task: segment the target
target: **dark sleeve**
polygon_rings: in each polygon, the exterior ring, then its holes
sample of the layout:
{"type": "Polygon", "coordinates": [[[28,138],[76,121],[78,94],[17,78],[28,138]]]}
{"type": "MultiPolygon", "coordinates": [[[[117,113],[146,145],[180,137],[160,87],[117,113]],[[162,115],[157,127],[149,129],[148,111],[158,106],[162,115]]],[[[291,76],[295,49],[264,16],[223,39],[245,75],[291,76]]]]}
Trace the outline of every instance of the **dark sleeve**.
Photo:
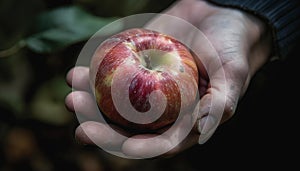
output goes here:
{"type": "Polygon", "coordinates": [[[237,8],[246,11],[255,15],[259,17],[265,21],[269,25],[272,30],[273,36],[273,41],[274,55],[278,56],[281,59],[285,59],[290,51],[294,48],[300,37],[300,4],[299,0],[207,0],[218,5],[237,8]]]}

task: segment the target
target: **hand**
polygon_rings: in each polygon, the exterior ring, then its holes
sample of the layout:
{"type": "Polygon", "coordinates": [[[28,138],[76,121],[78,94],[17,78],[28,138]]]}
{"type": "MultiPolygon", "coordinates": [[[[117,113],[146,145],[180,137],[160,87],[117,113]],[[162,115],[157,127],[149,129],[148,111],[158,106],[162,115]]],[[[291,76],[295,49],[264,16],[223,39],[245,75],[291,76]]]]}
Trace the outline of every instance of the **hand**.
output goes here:
{"type": "MultiPolygon", "coordinates": [[[[252,77],[264,64],[268,60],[271,49],[271,37],[265,24],[257,18],[238,10],[220,7],[215,6],[204,1],[194,0],[183,0],[175,4],[163,13],[184,19],[198,28],[206,37],[215,49],[217,54],[207,53],[203,56],[202,61],[210,77],[201,81],[209,82],[210,88],[206,89],[201,100],[199,111],[195,111],[197,120],[195,127],[184,141],[165,155],[173,155],[186,149],[198,143],[203,143],[209,139],[213,134],[217,126],[232,117],[237,106],[239,100],[245,92],[252,77]],[[224,111],[220,115],[210,111],[212,98],[213,96],[217,104],[225,104],[219,105],[220,111],[224,111]],[[213,65],[215,60],[220,61],[221,65],[213,65]],[[224,77],[219,76],[224,72],[224,77]]],[[[144,140],[149,137],[156,135],[136,135],[127,139],[119,139],[119,141],[109,141],[115,139],[116,134],[108,130],[109,126],[100,122],[92,121],[88,121],[81,124],[76,131],[76,136],[79,141],[86,144],[93,144],[90,138],[91,137],[102,145],[110,147],[113,150],[121,151],[125,154],[131,156],[147,156],[158,150],[164,151],[164,149],[169,148],[172,143],[168,137],[160,139],[158,143],[148,144],[144,140]]],[[[72,111],[78,111],[89,120],[93,120],[98,108],[92,103],[93,98],[89,92],[89,73],[88,68],[78,67],[70,71],[67,77],[68,83],[78,90],[69,94],[66,99],[66,105],[72,111]],[[76,78],[73,73],[76,69],[76,78]]],[[[148,28],[156,29],[163,31],[170,32],[174,35],[181,37],[188,35],[190,31],[178,23],[164,20],[164,17],[159,17],[149,23],[148,28]]],[[[194,39],[191,43],[192,49],[201,48],[202,42],[198,39],[194,39]]],[[[131,134],[119,129],[124,134],[129,135],[131,134]]],[[[198,60],[199,69],[203,68],[198,60]]],[[[199,87],[200,93],[202,88],[199,87]]]]}

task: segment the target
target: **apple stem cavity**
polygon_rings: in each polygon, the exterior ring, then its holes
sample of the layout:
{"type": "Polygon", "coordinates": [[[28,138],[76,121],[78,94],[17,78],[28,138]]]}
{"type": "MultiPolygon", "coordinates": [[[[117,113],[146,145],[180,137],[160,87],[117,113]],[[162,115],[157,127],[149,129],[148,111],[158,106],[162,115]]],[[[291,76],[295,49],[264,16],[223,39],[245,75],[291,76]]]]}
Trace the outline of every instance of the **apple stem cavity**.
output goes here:
{"type": "Polygon", "coordinates": [[[153,69],[151,64],[151,60],[149,55],[145,54],[146,55],[143,55],[145,62],[145,67],[150,70],[152,70],[153,69]]]}
{"type": "Polygon", "coordinates": [[[137,56],[139,56],[141,63],[142,66],[149,70],[152,70],[158,72],[163,72],[163,68],[172,68],[175,70],[179,70],[180,72],[184,72],[183,66],[181,64],[180,66],[181,60],[177,52],[166,52],[161,50],[155,49],[148,49],[146,50],[145,50],[138,52],[137,56]]]}

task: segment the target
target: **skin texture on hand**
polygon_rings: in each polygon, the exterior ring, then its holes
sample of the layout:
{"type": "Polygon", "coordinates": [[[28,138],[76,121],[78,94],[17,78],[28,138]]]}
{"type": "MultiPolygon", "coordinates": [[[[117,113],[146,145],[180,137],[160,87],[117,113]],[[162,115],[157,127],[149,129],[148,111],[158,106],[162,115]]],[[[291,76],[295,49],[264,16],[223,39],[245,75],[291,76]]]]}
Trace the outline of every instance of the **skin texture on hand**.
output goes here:
{"type": "MultiPolygon", "coordinates": [[[[199,111],[195,114],[197,119],[195,127],[183,142],[163,156],[174,155],[198,143],[205,143],[213,134],[213,127],[226,121],[233,116],[235,110],[239,100],[245,92],[252,77],[264,64],[269,58],[271,51],[271,35],[268,31],[267,26],[259,19],[249,14],[235,9],[219,7],[215,6],[204,1],[194,0],[183,0],[176,3],[163,13],[181,18],[189,22],[202,31],[215,49],[221,62],[221,66],[224,71],[226,85],[224,90],[224,80],[218,80],[218,67],[213,67],[209,68],[209,64],[213,59],[213,55],[207,54],[202,62],[206,64],[206,69],[210,71],[213,80],[201,80],[206,83],[210,81],[214,83],[204,94],[201,100],[199,111]],[[219,102],[225,104],[225,108],[222,117],[209,113],[211,99],[214,94],[215,97],[224,96],[226,98],[216,98],[223,100],[219,102]]],[[[125,139],[119,139],[119,141],[112,141],[116,135],[107,129],[108,125],[95,121],[97,110],[97,106],[92,102],[94,99],[89,88],[89,69],[85,67],[75,67],[67,75],[67,81],[75,90],[66,97],[66,106],[71,111],[79,111],[86,120],[77,129],[75,134],[77,139],[84,144],[93,144],[89,137],[92,136],[103,146],[107,146],[113,150],[120,150],[125,154],[131,156],[146,156],[154,151],[169,148],[172,144],[168,137],[162,137],[159,142],[149,145],[144,139],[154,136],[156,134],[135,135],[131,138],[125,139]]],[[[161,30],[166,29],[170,30],[176,35],[181,36],[185,36],[189,31],[177,24],[158,17],[148,25],[149,28],[162,27],[161,30]]],[[[202,44],[196,38],[192,43],[193,49],[197,49],[202,44]]],[[[127,136],[131,136],[131,134],[114,126],[112,126],[127,136]]],[[[199,62],[197,67],[201,68],[199,62]]]]}

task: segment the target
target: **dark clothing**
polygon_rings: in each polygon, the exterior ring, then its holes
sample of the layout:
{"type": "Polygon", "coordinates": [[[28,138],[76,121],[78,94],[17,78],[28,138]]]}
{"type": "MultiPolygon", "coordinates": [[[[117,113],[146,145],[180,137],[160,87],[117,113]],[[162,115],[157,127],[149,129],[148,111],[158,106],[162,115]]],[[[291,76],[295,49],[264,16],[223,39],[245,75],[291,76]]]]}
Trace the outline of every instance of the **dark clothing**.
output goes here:
{"type": "Polygon", "coordinates": [[[281,60],[282,59],[286,58],[288,54],[295,46],[300,37],[300,5],[299,0],[209,0],[209,1],[218,5],[237,8],[248,12],[259,17],[265,21],[269,25],[272,30],[273,35],[273,39],[274,55],[278,56],[281,60]]]}

